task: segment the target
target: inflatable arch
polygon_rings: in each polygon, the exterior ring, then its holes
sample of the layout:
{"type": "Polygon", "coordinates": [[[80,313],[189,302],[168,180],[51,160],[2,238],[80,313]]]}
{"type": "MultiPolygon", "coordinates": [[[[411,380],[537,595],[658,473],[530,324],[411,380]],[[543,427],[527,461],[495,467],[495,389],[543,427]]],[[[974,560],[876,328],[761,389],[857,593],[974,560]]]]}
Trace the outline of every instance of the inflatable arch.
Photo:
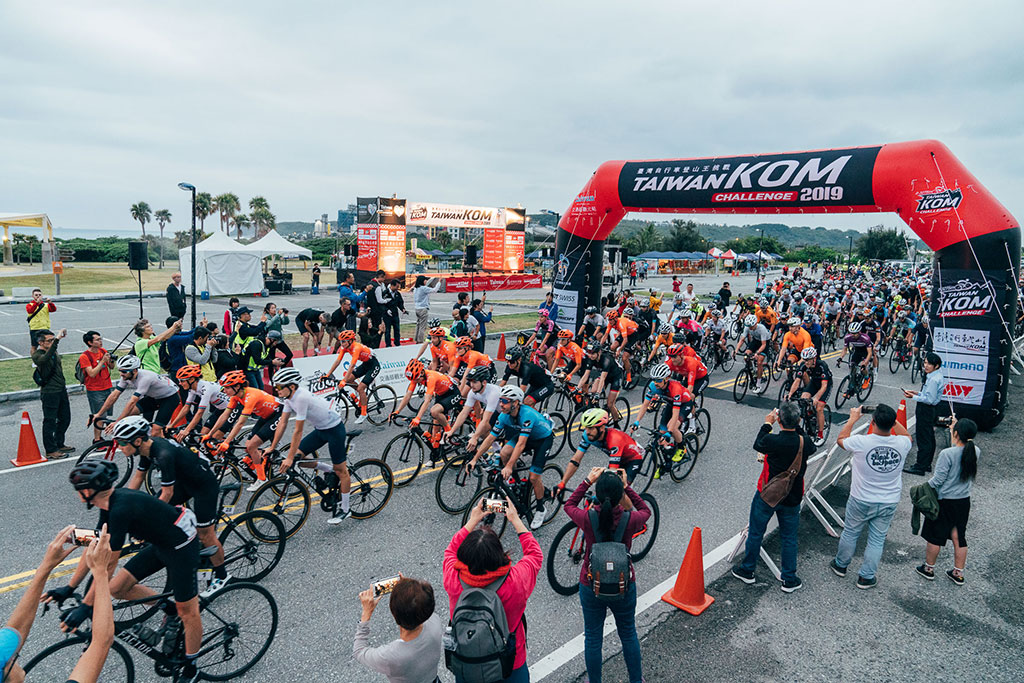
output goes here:
{"type": "Polygon", "coordinates": [[[1016,220],[940,141],[926,140],[875,146],[764,155],[687,159],[608,161],[599,167],[562,217],[558,227],[554,292],[567,325],[575,325],[587,305],[598,305],[601,294],[604,240],[628,212],[758,214],[894,212],[934,251],[931,314],[937,352],[943,356],[947,381],[944,399],[957,415],[974,418],[984,430],[993,428],[1003,417],[1012,351],[1012,327],[1017,310],[1021,231],[1016,220]]]}

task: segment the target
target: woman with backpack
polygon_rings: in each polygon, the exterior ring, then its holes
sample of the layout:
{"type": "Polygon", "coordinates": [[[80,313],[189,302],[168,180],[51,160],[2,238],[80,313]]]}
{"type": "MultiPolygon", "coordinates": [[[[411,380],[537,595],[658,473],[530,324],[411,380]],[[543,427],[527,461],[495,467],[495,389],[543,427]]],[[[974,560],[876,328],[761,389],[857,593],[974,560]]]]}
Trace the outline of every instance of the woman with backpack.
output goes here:
{"type": "Polygon", "coordinates": [[[514,505],[508,505],[504,514],[518,535],[523,558],[513,565],[499,538],[490,526],[477,526],[489,514],[502,514],[485,512],[482,500],[471,512],[467,524],[456,533],[445,551],[443,565],[443,582],[450,601],[451,633],[446,635],[446,665],[455,672],[457,682],[467,679],[470,667],[474,667],[473,675],[481,674],[483,680],[503,681],[507,683],[529,682],[529,671],[526,661],[526,630],[525,609],[542,564],[542,551],[535,538],[520,518],[514,505]],[[490,655],[487,646],[466,634],[479,633],[482,629],[471,628],[467,630],[460,628],[464,616],[470,625],[474,624],[474,613],[490,612],[487,608],[489,601],[494,603],[494,593],[503,608],[505,624],[501,624],[498,614],[497,632],[507,633],[514,642],[506,642],[507,656],[480,663],[468,663],[459,658],[460,654],[473,657],[490,655]],[[505,672],[491,678],[487,671],[505,672]]]}
{"type": "Polygon", "coordinates": [[[579,595],[584,619],[584,657],[590,683],[601,683],[603,632],[607,609],[612,611],[622,647],[630,683],[640,683],[642,679],[642,659],[635,623],[637,592],[633,567],[628,555],[633,536],[642,530],[652,511],[634,490],[625,484],[625,470],[594,467],[565,503],[565,511],[584,534],[584,557],[581,568],[579,595]],[[581,503],[593,485],[597,503],[589,507],[581,507],[581,503]],[[591,566],[592,556],[601,558],[599,564],[606,568],[610,565],[614,568],[610,573],[591,566]]]}

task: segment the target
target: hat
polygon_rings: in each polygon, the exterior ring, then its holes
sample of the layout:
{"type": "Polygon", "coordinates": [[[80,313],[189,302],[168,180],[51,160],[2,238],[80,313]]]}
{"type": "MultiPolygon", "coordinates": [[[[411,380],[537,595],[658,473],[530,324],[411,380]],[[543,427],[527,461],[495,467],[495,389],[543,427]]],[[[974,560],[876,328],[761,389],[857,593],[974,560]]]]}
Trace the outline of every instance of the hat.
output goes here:
{"type": "Polygon", "coordinates": [[[241,315],[247,313],[252,313],[254,310],[246,306],[241,306],[234,312],[236,316],[241,315]]]}

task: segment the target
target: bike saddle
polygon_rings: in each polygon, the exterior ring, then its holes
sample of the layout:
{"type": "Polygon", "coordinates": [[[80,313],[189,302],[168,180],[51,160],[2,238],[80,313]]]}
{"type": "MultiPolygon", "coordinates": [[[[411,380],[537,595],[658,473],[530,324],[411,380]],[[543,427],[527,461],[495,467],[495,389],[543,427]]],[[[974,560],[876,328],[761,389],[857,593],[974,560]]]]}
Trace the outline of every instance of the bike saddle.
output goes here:
{"type": "Polygon", "coordinates": [[[363,430],[358,428],[354,428],[356,429],[346,430],[347,439],[351,439],[362,434],[363,430]]]}

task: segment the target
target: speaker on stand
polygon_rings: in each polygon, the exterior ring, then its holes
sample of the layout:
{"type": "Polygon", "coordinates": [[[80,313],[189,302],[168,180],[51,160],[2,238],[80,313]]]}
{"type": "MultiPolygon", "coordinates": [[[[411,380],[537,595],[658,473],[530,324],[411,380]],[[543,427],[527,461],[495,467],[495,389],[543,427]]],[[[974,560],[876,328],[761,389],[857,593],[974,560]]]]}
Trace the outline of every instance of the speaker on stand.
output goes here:
{"type": "Polygon", "coordinates": [[[471,302],[475,297],[475,276],[477,260],[477,245],[467,245],[464,257],[464,272],[470,272],[471,278],[471,302]]]}
{"type": "Polygon", "coordinates": [[[148,242],[144,241],[129,241],[128,265],[129,269],[135,270],[139,288],[139,295],[140,319],[144,318],[141,273],[142,270],[148,270],[148,242]]]}

